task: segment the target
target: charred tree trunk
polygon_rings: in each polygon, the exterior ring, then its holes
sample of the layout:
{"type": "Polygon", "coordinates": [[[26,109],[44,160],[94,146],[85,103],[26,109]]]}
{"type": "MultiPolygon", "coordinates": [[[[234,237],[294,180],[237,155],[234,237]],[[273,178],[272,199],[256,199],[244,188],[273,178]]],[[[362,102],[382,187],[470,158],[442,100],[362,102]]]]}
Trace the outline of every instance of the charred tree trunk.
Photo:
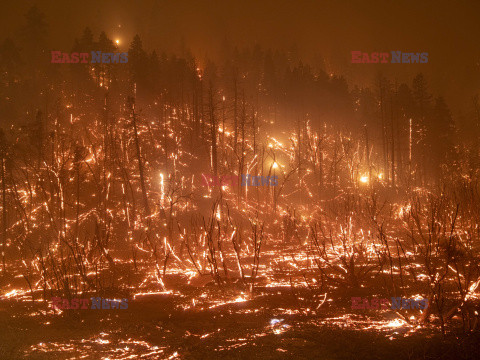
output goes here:
{"type": "Polygon", "coordinates": [[[211,135],[212,157],[212,167],[215,178],[218,176],[217,141],[217,127],[215,115],[214,97],[213,92],[213,86],[214,85],[210,84],[209,93],[209,113],[210,117],[211,135]]]}
{"type": "Polygon", "coordinates": [[[131,115],[134,135],[134,139],[136,151],[136,155],[138,164],[141,188],[142,192],[142,196],[144,204],[144,209],[148,217],[151,214],[148,202],[148,197],[146,189],[144,174],[144,167],[142,159],[140,146],[138,134],[137,121],[135,110],[135,99],[130,98],[131,103],[132,111],[131,115]]]}
{"type": "Polygon", "coordinates": [[[5,141],[3,135],[0,129],[0,160],[1,160],[0,164],[0,168],[2,184],[2,262],[3,272],[5,275],[6,271],[5,254],[6,249],[7,235],[7,223],[6,200],[6,187],[5,164],[6,160],[5,141]]]}

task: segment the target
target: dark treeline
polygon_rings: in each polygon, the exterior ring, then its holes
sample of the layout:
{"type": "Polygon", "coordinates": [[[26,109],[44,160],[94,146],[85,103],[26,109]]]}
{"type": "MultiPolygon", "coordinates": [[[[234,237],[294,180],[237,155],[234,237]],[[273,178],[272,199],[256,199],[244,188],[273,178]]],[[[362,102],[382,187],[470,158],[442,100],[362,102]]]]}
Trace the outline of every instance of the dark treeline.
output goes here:
{"type": "MultiPolygon", "coordinates": [[[[473,98],[472,107],[468,112],[473,118],[454,121],[443,98],[434,96],[429,92],[427,79],[420,74],[411,79],[411,83],[398,83],[379,75],[370,88],[359,88],[348,84],[344,76],[326,73],[322,68],[315,68],[301,62],[294,52],[286,53],[254,47],[242,50],[225,45],[223,51],[225,61],[219,64],[207,61],[203,65],[186,49],[176,55],[146,50],[140,38],[135,36],[128,49],[121,49],[104,33],[94,34],[87,28],[73,43],[71,49],[56,49],[49,39],[46,17],[34,6],[27,13],[18,39],[4,38],[0,48],[0,63],[2,76],[0,105],[1,113],[1,126],[4,132],[12,125],[21,126],[32,123],[40,110],[45,124],[53,121],[69,103],[75,111],[98,115],[103,106],[104,96],[108,94],[113,109],[117,109],[130,96],[135,96],[138,108],[142,109],[145,115],[161,117],[165,106],[176,108],[193,123],[194,134],[208,124],[209,92],[212,96],[212,103],[225,117],[227,124],[232,126],[237,141],[241,132],[239,118],[243,102],[247,117],[255,117],[259,128],[277,131],[295,129],[301,137],[307,122],[316,130],[327,124],[347,133],[361,134],[368,143],[377,149],[387,178],[393,182],[408,169],[415,172],[417,181],[424,184],[426,175],[436,177],[442,163],[455,161],[455,145],[469,143],[478,149],[479,127],[479,111],[478,98],[473,98]],[[129,51],[129,64],[51,64],[50,50],[61,50],[69,53],[95,51],[112,52],[129,51]]],[[[191,138],[204,144],[202,136],[191,134],[191,138]]]]}
{"type": "MultiPolygon", "coordinates": [[[[4,132],[13,124],[22,126],[32,122],[40,111],[46,124],[58,115],[59,105],[71,104],[74,111],[101,111],[104,97],[107,92],[113,109],[118,109],[127,97],[136,95],[137,107],[142,109],[145,115],[160,117],[162,105],[177,108],[195,124],[194,129],[203,129],[208,120],[209,92],[212,91],[212,101],[225,115],[225,122],[234,126],[235,138],[239,138],[239,117],[242,101],[249,118],[254,115],[260,129],[289,131],[294,128],[301,133],[308,120],[316,131],[326,124],[348,133],[362,134],[378,150],[383,162],[384,171],[392,182],[408,168],[416,172],[418,180],[424,182],[426,174],[437,176],[441,163],[455,161],[455,145],[468,142],[478,148],[479,128],[479,111],[478,99],[473,99],[469,114],[475,114],[476,118],[455,123],[443,98],[434,96],[429,92],[427,80],[420,73],[408,83],[398,83],[379,75],[369,88],[359,88],[348,84],[344,76],[326,73],[321,66],[316,68],[301,62],[294,52],[284,53],[259,47],[239,49],[224,44],[223,52],[225,61],[217,64],[207,60],[203,65],[185,48],[181,54],[169,55],[155,50],[147,51],[140,38],[135,35],[128,49],[120,48],[104,33],[94,34],[87,28],[73,43],[71,49],[57,49],[50,40],[45,15],[35,6],[27,12],[19,39],[4,38],[0,48],[0,63],[2,76],[0,106],[2,128],[4,132]],[[51,64],[50,50],[61,50],[69,53],[97,51],[110,52],[129,51],[129,64],[51,64]]],[[[203,142],[202,136],[191,136],[203,142]]]]}

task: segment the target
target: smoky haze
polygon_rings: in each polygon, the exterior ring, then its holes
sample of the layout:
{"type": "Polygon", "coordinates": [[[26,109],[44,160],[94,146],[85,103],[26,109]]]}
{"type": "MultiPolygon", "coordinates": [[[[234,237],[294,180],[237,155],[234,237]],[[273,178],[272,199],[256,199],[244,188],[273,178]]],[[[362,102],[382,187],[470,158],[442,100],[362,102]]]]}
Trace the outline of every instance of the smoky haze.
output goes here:
{"type": "Polygon", "coordinates": [[[140,34],[146,48],[179,53],[185,48],[190,49],[200,62],[208,58],[220,61],[226,47],[234,48],[258,44],[265,48],[284,50],[301,60],[327,72],[346,76],[349,84],[371,85],[378,72],[397,81],[410,83],[415,74],[423,72],[429,80],[432,91],[446,98],[454,112],[466,111],[480,83],[480,48],[477,40],[480,33],[478,18],[480,3],[471,1],[400,1],[347,1],[203,1],[143,1],[139,2],[127,1],[23,1],[1,2],[0,33],[4,37],[19,37],[19,26],[24,23],[24,14],[34,3],[45,13],[49,28],[49,41],[52,49],[70,50],[74,38],[79,36],[87,25],[96,33],[104,31],[112,38],[119,38],[126,48],[136,34],[140,34]],[[407,52],[429,52],[429,64],[350,64],[352,50],[367,52],[388,52],[397,50],[407,52]]]}

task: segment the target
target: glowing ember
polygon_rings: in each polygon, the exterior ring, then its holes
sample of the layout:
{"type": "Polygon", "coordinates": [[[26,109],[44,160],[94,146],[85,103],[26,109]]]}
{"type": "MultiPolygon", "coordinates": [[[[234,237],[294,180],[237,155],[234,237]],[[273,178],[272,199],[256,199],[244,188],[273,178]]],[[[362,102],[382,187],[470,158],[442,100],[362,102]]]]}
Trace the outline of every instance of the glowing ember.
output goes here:
{"type": "Polygon", "coordinates": [[[365,184],[369,182],[369,177],[365,175],[360,177],[360,182],[365,183],[365,184]]]}

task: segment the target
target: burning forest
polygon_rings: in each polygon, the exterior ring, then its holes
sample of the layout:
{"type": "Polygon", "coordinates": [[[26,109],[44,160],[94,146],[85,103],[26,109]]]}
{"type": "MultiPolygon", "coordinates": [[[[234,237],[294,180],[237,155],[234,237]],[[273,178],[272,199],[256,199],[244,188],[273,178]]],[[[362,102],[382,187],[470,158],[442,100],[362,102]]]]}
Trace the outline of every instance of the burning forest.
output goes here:
{"type": "MultiPolygon", "coordinates": [[[[343,68],[335,62],[339,49],[310,57],[307,50],[321,45],[270,46],[252,37],[242,43],[221,39],[215,51],[192,35],[180,10],[172,15],[193,45],[182,38],[180,49],[157,46],[169,33],[156,37],[152,21],[87,20],[85,10],[36,6],[26,1],[5,8],[12,12],[11,31],[1,28],[0,47],[0,359],[384,359],[472,359],[480,357],[480,122],[478,49],[470,54],[472,65],[461,101],[440,85],[436,47],[363,47],[353,42],[342,47],[343,68]],[[52,32],[69,20],[73,26],[64,34],[52,32]],[[351,72],[359,72],[369,80],[359,81],[351,72]]],[[[162,7],[153,1],[117,4],[124,19],[154,17],[170,8],[187,6],[188,1],[162,7]]],[[[309,21],[308,8],[299,4],[300,18],[309,21]]],[[[262,35],[266,32],[253,15],[252,27],[262,35]]],[[[105,12],[107,2],[98,4],[99,15],[105,12]]],[[[246,17],[243,7],[232,19],[246,17]]],[[[244,7],[255,13],[254,5],[248,1],[244,7]]],[[[225,4],[211,12],[227,11],[225,4]]],[[[202,31],[217,29],[205,24],[202,31]]],[[[442,1],[439,12],[447,12],[442,1]]]]}

